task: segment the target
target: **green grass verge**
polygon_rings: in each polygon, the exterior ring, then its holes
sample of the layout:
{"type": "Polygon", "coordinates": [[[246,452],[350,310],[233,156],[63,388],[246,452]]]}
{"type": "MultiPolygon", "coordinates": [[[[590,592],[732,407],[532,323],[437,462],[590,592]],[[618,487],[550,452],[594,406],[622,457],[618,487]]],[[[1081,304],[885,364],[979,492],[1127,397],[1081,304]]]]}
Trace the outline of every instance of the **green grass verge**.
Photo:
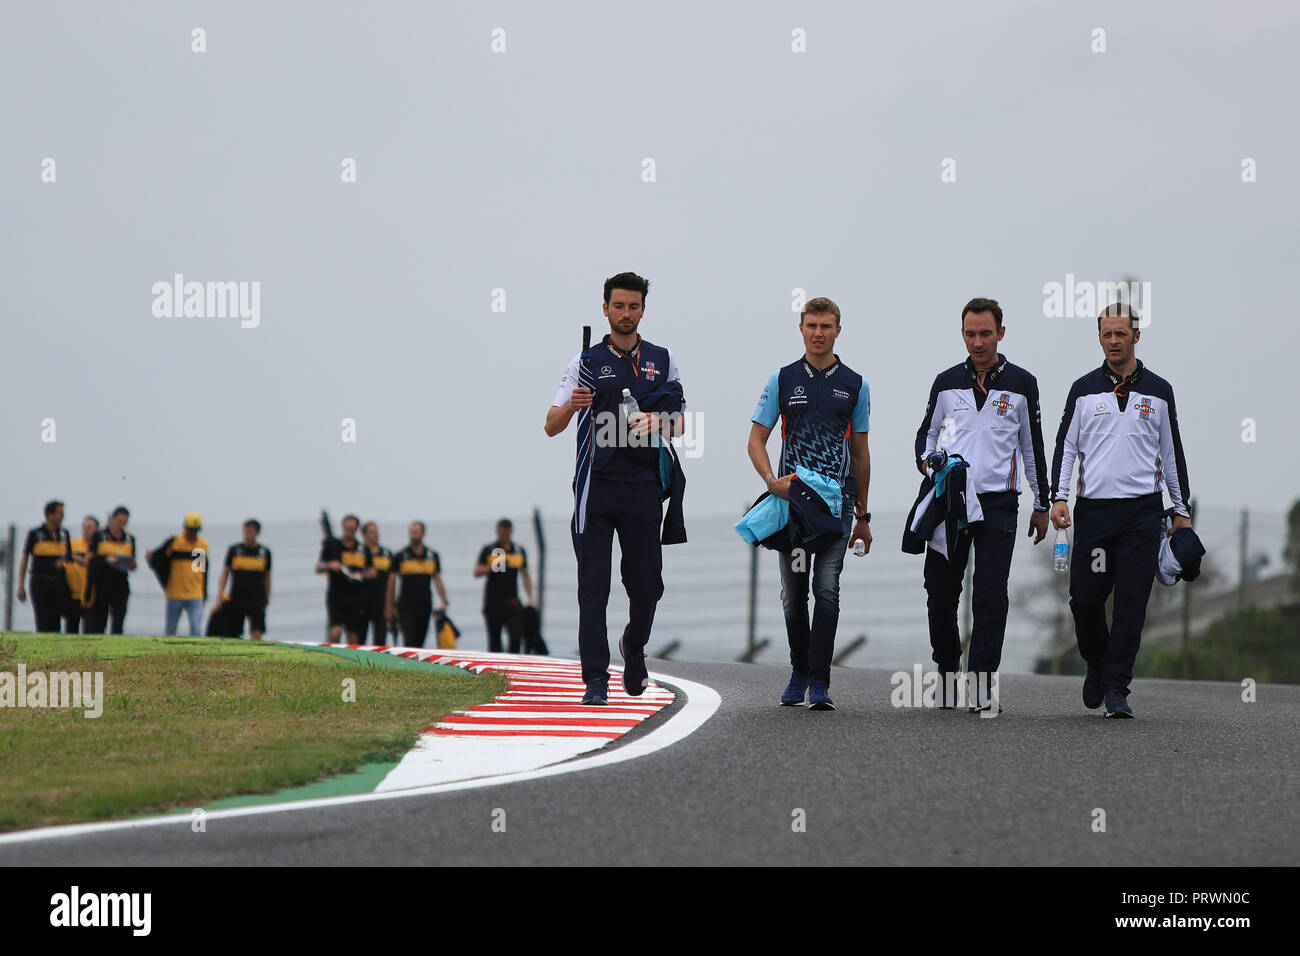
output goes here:
{"type": "Polygon", "coordinates": [[[497,675],[476,676],[460,670],[371,666],[302,648],[229,639],[0,634],[0,671],[17,676],[19,663],[29,672],[98,672],[103,674],[103,715],[87,719],[86,710],[0,706],[0,831],[154,813],[242,794],[267,793],[305,785],[370,764],[397,760],[411,747],[421,731],[451,711],[486,702],[505,690],[505,679],[497,675]],[[355,681],[355,702],[344,701],[347,679],[355,681]]]}

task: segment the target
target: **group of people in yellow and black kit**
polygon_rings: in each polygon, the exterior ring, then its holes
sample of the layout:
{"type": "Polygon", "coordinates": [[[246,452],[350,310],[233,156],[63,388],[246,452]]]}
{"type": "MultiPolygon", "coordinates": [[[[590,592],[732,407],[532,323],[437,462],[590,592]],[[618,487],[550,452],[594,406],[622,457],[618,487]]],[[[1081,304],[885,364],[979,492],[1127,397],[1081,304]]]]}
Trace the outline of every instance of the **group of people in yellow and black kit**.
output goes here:
{"type": "Polygon", "coordinates": [[[107,528],[101,529],[98,520],[91,515],[82,520],[82,535],[74,540],[63,527],[64,503],[56,500],[47,503],[44,510],[45,522],[28,532],[21,558],[17,593],[20,603],[28,597],[24,586],[30,560],[30,585],[37,632],[59,633],[61,622],[66,633],[104,633],[111,617],[113,634],[122,634],[130,589],[128,574],[137,567],[135,539],[126,529],[130,511],[121,505],[111,513],[107,528]]]}
{"type": "Polygon", "coordinates": [[[425,524],[419,520],[409,524],[409,544],[396,554],[380,544],[377,524],[368,521],[363,527],[356,515],[343,516],[340,537],[326,535],[315,572],[330,575],[326,596],[330,643],[339,643],[345,630],[350,644],[365,645],[368,628],[374,645],[386,644],[389,628],[400,628],[405,646],[423,646],[433,612],[432,591],[436,587],[441,603],[439,611],[445,613],[448,603],[442,579],[439,555],[424,545],[425,524]],[[359,528],[363,538],[356,537],[359,528]]]}
{"type": "MultiPolygon", "coordinates": [[[[265,630],[265,612],[270,596],[271,552],[258,541],[261,527],[257,519],[248,519],[243,526],[242,541],[227,550],[217,590],[219,604],[214,610],[208,632],[212,636],[241,636],[247,618],[251,638],[260,640],[265,630]],[[231,584],[230,594],[224,593],[228,579],[231,584]]],[[[185,516],[180,534],[167,538],[156,548],[146,552],[146,560],[163,586],[166,600],[164,634],[175,635],[182,612],[187,616],[191,635],[200,636],[202,609],[208,598],[209,542],[200,535],[202,520],[198,513],[192,512],[185,516]]]]}
{"type": "MultiPolygon", "coordinates": [[[[45,504],[45,522],[28,532],[19,569],[18,600],[26,601],[28,569],[36,632],[74,632],[123,634],[130,589],[129,574],[138,567],[136,538],[125,529],[131,515],[125,506],[115,507],[103,529],[92,515],[83,519],[81,537],[73,539],[63,527],[64,504],[56,500],[45,504]]],[[[188,615],[191,635],[199,635],[202,609],[208,594],[209,543],[201,536],[202,518],[193,511],[185,516],[181,533],[164,540],[157,548],[145,552],[145,561],[154,571],[164,590],[166,601],[164,634],[175,635],[182,612],[188,615]]],[[[232,592],[220,598],[225,624],[213,633],[220,636],[239,636],[247,619],[252,638],[260,640],[265,630],[265,611],[270,595],[271,552],[259,543],[260,523],[253,519],[244,523],[243,542],[229,547],[221,573],[218,594],[222,595],[229,578],[232,592]]]]}

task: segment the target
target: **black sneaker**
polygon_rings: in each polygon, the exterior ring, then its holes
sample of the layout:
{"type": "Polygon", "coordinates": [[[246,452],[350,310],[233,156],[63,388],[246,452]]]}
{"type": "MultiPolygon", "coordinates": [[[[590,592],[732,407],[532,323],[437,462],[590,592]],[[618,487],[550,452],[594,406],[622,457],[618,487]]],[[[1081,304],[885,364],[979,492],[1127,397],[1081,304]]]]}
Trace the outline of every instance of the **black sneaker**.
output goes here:
{"type": "Polygon", "coordinates": [[[645,662],[645,653],[635,653],[630,657],[625,649],[624,638],[619,639],[619,649],[624,661],[623,680],[626,693],[630,696],[636,697],[643,694],[649,683],[648,673],[645,662]]]}
{"type": "Polygon", "coordinates": [[[1108,691],[1105,697],[1106,713],[1106,718],[1134,718],[1134,713],[1123,692],[1116,690],[1108,691]]]}
{"type": "Polygon", "coordinates": [[[1089,667],[1083,685],[1082,696],[1083,702],[1088,709],[1096,709],[1101,706],[1105,699],[1105,695],[1102,687],[1100,674],[1089,667]]]}
{"type": "Polygon", "coordinates": [[[606,706],[608,702],[608,689],[606,681],[596,680],[587,683],[581,704],[591,706],[606,706]]]}

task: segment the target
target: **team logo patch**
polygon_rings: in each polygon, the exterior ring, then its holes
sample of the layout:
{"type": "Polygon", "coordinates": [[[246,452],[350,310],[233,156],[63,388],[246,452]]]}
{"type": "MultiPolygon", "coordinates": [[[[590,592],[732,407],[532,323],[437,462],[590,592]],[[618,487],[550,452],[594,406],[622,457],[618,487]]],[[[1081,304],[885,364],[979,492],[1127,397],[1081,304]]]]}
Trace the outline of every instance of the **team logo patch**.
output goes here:
{"type": "Polygon", "coordinates": [[[997,413],[998,417],[1005,417],[1008,411],[1015,407],[1009,400],[1009,394],[1004,392],[997,401],[991,403],[998,409],[997,413]]]}
{"type": "Polygon", "coordinates": [[[796,396],[800,396],[804,395],[805,391],[804,386],[797,386],[792,393],[796,396]]]}
{"type": "Polygon", "coordinates": [[[851,397],[848,391],[837,388],[833,388],[832,391],[835,396],[840,399],[847,400],[851,397]]]}
{"type": "Polygon", "coordinates": [[[653,362],[648,361],[642,366],[641,370],[649,380],[654,381],[656,377],[660,372],[653,362]]]}
{"type": "Polygon", "coordinates": [[[1142,399],[1140,403],[1135,406],[1136,410],[1140,413],[1140,417],[1142,421],[1149,421],[1150,414],[1154,412],[1155,408],[1149,404],[1149,399],[1142,399]]]}
{"type": "Polygon", "coordinates": [[[965,401],[963,397],[958,396],[954,405],[953,410],[956,411],[969,410],[971,406],[965,401]]]}

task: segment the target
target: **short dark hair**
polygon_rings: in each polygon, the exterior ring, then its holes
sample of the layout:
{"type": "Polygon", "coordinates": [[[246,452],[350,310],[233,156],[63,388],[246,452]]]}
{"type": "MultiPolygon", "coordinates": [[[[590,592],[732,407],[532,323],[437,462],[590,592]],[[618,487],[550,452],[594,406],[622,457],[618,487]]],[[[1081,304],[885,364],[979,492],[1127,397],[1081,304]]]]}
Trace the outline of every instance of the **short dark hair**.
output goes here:
{"type": "Polygon", "coordinates": [[[341,525],[346,524],[350,520],[355,521],[359,526],[360,520],[356,515],[352,514],[345,514],[342,519],[341,525]]]}
{"type": "Polygon", "coordinates": [[[110,516],[111,517],[115,517],[120,514],[125,515],[129,517],[130,513],[128,509],[124,506],[120,505],[114,509],[110,516]]]}
{"type": "Polygon", "coordinates": [[[621,289],[631,291],[640,292],[643,304],[648,296],[649,281],[632,272],[625,272],[611,277],[605,280],[603,294],[605,304],[610,303],[612,289],[621,289]]]}
{"type": "Polygon", "coordinates": [[[64,507],[64,502],[57,500],[49,500],[44,507],[44,513],[45,517],[49,517],[57,510],[64,507]]]}
{"type": "Polygon", "coordinates": [[[990,312],[994,315],[996,328],[1001,329],[1003,321],[1003,311],[996,300],[977,297],[969,301],[962,310],[961,317],[961,326],[964,331],[964,321],[967,314],[972,313],[990,312]]]}
{"type": "Polygon", "coordinates": [[[421,520],[416,519],[411,522],[411,524],[415,524],[420,526],[422,533],[427,532],[427,528],[424,522],[421,520]]]}
{"type": "Polygon", "coordinates": [[[368,521],[360,527],[363,535],[367,529],[371,527],[378,527],[374,521],[368,521]]]}
{"type": "Polygon", "coordinates": [[[496,526],[499,528],[503,526],[508,527],[513,527],[512,521],[508,518],[503,518],[498,521],[496,526]]]}
{"type": "Polygon", "coordinates": [[[1140,328],[1140,316],[1136,309],[1124,302],[1114,302],[1104,308],[1098,316],[1097,325],[1099,331],[1102,317],[1130,317],[1130,328],[1136,330],[1140,328]]]}
{"type": "Polygon", "coordinates": [[[800,323],[801,325],[806,314],[833,314],[836,320],[837,328],[841,323],[841,313],[839,308],[831,299],[824,297],[816,297],[806,302],[804,308],[800,314],[800,323]]]}
{"type": "Polygon", "coordinates": [[[260,522],[256,519],[251,518],[242,523],[244,528],[251,526],[260,534],[261,528],[260,522]]]}
{"type": "Polygon", "coordinates": [[[83,521],[92,521],[98,528],[100,524],[96,516],[88,514],[83,519],[83,521]]]}

